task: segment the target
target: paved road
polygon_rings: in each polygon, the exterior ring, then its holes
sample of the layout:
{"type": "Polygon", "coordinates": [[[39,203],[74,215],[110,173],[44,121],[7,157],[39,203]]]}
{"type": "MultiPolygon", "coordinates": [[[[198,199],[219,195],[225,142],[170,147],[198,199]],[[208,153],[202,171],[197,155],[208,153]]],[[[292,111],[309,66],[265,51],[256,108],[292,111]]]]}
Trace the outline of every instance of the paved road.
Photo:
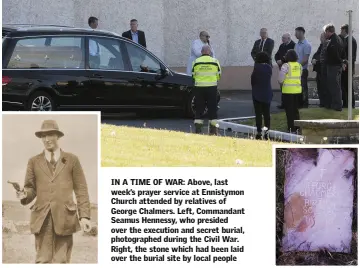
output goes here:
{"type": "MultiPolygon", "coordinates": [[[[150,117],[136,116],[127,116],[122,118],[117,116],[116,117],[110,116],[103,117],[102,122],[104,123],[122,126],[128,126],[141,128],[145,126],[148,128],[172,130],[186,132],[193,132],[193,121],[190,119],[185,119],[173,114],[165,113],[166,115],[157,114],[150,117]]],[[[224,92],[221,97],[220,106],[221,107],[218,114],[218,119],[248,116],[254,115],[253,106],[250,92],[224,92]]],[[[276,107],[279,103],[280,96],[278,92],[274,92],[274,99],[272,103],[272,112],[279,111],[276,107]]]]}

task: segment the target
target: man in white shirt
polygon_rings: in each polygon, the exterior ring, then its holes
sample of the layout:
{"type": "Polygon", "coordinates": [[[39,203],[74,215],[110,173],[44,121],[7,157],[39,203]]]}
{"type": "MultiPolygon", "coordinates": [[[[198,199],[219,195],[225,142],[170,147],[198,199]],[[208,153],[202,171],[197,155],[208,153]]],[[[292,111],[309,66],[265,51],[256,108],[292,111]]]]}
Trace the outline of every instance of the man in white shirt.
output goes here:
{"type": "MultiPolygon", "coordinates": [[[[97,69],[95,68],[99,68],[100,64],[100,47],[98,43],[94,40],[93,39],[89,39],[89,60],[90,68],[97,69]]],[[[91,16],[90,18],[89,16],[88,23],[89,27],[94,30],[97,29],[98,25],[98,19],[95,17],[91,16]]]]}
{"type": "Polygon", "coordinates": [[[202,52],[201,52],[204,45],[209,45],[211,49],[211,53],[210,56],[214,58],[215,58],[215,53],[214,48],[210,46],[210,36],[208,32],[204,31],[201,31],[199,35],[199,39],[193,41],[191,47],[190,51],[190,55],[187,66],[187,73],[188,75],[192,75],[192,64],[198,57],[202,56],[202,52]]]}

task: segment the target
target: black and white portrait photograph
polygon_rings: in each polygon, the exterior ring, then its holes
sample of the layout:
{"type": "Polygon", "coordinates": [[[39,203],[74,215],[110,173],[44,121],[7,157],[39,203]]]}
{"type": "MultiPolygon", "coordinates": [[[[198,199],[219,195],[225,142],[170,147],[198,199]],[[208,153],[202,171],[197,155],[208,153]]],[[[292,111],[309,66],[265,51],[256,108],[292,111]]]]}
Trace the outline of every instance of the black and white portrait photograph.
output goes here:
{"type": "Polygon", "coordinates": [[[97,182],[98,178],[100,113],[79,113],[18,113],[3,113],[2,136],[2,191],[3,201],[2,205],[3,263],[34,263],[38,264],[49,263],[97,263],[98,250],[97,227],[98,209],[97,182]]]}

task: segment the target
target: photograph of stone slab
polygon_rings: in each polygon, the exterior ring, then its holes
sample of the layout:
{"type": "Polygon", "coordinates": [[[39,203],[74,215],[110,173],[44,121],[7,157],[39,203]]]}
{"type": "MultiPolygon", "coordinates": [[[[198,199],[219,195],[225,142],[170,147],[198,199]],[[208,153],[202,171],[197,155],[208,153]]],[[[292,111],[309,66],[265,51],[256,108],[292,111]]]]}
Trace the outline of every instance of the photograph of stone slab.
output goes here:
{"type": "Polygon", "coordinates": [[[282,247],[282,252],[297,251],[314,251],[325,250],[332,252],[350,253],[351,249],[354,199],[354,183],[357,165],[356,164],[356,156],[353,149],[326,149],[304,148],[292,148],[287,150],[287,154],[288,158],[285,165],[284,202],[284,217],[282,247]]]}

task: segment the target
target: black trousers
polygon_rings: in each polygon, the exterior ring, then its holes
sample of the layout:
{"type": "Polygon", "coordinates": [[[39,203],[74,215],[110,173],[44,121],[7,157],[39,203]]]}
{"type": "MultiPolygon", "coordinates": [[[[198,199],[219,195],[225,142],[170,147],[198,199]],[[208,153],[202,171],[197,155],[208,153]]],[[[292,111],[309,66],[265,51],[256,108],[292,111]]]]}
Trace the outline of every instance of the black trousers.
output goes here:
{"type": "Polygon", "coordinates": [[[262,122],[264,119],[264,126],[268,129],[270,129],[270,103],[260,102],[254,99],[253,98],[254,111],[255,110],[257,133],[261,132],[262,126],[262,122]]]}
{"type": "Polygon", "coordinates": [[[323,82],[323,75],[321,71],[322,70],[318,70],[316,76],[317,90],[320,103],[320,107],[325,107],[326,99],[326,83],[324,87],[323,82]]]}
{"type": "Polygon", "coordinates": [[[299,106],[299,94],[283,94],[284,102],[284,106],[286,114],[288,130],[292,132],[295,132],[298,128],[294,126],[294,120],[299,120],[300,118],[298,104],[299,106]]]}
{"type": "MultiPolygon", "coordinates": [[[[343,108],[348,108],[348,69],[344,70],[346,71],[342,71],[341,79],[342,95],[343,104],[343,108]]],[[[354,84],[352,80],[352,106],[354,109],[355,105],[355,101],[354,88],[354,84]]],[[[354,65],[353,63],[352,77],[354,76],[355,70],[354,65]]]]}
{"type": "Polygon", "coordinates": [[[195,119],[202,119],[204,112],[206,106],[208,109],[208,118],[209,120],[213,120],[217,119],[217,86],[212,86],[214,87],[196,87],[194,88],[195,98],[195,119]]]}
{"type": "Polygon", "coordinates": [[[298,107],[303,108],[301,107],[307,108],[309,104],[308,91],[308,71],[309,70],[305,69],[303,71],[302,69],[301,82],[302,88],[302,92],[301,97],[298,97],[298,107]]]}
{"type": "Polygon", "coordinates": [[[327,65],[327,86],[329,90],[330,100],[330,106],[329,108],[340,111],[341,109],[342,111],[342,99],[341,80],[342,66],[340,65],[327,65]]]}

